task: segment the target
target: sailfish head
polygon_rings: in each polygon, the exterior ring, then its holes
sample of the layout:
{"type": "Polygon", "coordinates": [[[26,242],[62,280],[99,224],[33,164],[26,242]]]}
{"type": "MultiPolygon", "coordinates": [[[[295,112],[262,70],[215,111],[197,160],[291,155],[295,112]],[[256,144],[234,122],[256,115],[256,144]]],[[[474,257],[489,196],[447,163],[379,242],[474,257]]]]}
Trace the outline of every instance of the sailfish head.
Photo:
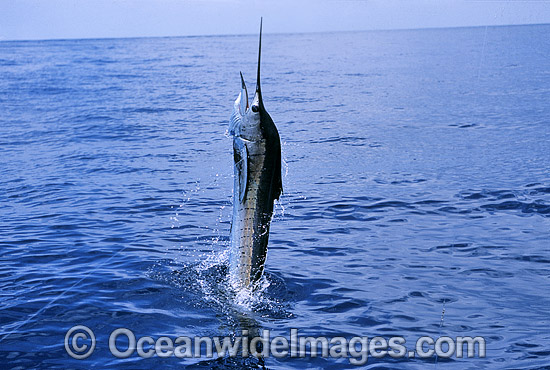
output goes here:
{"type": "Polygon", "coordinates": [[[248,93],[242,73],[240,74],[241,80],[241,91],[235,103],[229,131],[231,135],[240,136],[249,140],[254,140],[260,138],[262,134],[262,121],[271,120],[264,106],[262,97],[260,80],[261,62],[261,49],[262,27],[262,19],[260,25],[260,31],[258,57],[257,74],[255,95],[250,106],[248,99],[248,93]]]}

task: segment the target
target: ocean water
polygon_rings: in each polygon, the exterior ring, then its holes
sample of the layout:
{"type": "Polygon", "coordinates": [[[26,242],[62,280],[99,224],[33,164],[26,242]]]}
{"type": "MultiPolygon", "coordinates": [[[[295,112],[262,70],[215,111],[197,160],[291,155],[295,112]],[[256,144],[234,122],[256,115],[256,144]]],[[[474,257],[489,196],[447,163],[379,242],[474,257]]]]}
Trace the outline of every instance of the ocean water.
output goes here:
{"type": "Polygon", "coordinates": [[[548,369],[550,352],[550,36],[549,25],[315,34],[270,34],[267,23],[263,42],[262,83],[265,104],[280,132],[284,162],[284,192],[272,222],[264,288],[253,295],[234,297],[224,289],[232,202],[232,143],[226,132],[232,105],[240,89],[239,70],[254,87],[258,36],[116,39],[0,42],[0,367],[8,369],[125,369],[175,368],[204,369],[257,368],[280,369],[354,369],[347,358],[229,358],[221,359],[161,357],[117,359],[109,350],[108,339],[113,330],[126,327],[139,336],[238,336],[243,329],[288,337],[292,327],[302,336],[350,337],[403,336],[410,350],[420,336],[483,336],[486,341],[486,358],[369,358],[363,369],[548,369]],[[65,334],[74,325],[87,325],[98,339],[93,354],[84,360],[71,359],[64,346],[65,334]]]}

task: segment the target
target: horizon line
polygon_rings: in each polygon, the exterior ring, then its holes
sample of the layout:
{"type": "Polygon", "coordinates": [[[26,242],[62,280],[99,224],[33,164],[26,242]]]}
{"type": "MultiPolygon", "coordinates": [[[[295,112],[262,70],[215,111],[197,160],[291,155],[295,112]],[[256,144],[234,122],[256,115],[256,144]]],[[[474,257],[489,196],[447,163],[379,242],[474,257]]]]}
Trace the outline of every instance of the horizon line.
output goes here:
{"type": "MultiPolygon", "coordinates": [[[[458,29],[477,28],[489,27],[493,28],[502,27],[515,27],[538,26],[548,26],[550,23],[522,23],[500,24],[494,24],[467,26],[452,26],[438,27],[440,26],[409,28],[410,27],[398,28],[378,28],[359,30],[343,30],[321,31],[280,32],[267,32],[268,35],[289,35],[335,33],[370,32],[417,31],[430,30],[458,29]]],[[[228,34],[207,34],[185,35],[166,35],[160,36],[156,35],[150,36],[130,36],[108,37],[77,37],[55,38],[18,39],[4,39],[0,37],[0,43],[7,42],[22,42],[57,41],[75,41],[98,40],[135,39],[164,38],[190,38],[213,37],[234,37],[257,36],[255,33],[228,34]]]]}

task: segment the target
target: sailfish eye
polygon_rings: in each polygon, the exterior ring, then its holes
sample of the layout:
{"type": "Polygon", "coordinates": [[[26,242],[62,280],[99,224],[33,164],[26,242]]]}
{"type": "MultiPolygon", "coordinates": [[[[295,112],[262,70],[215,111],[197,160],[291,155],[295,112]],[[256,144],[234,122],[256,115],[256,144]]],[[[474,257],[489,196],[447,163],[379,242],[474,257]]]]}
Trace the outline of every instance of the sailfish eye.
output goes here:
{"type": "Polygon", "coordinates": [[[254,105],[253,104],[251,108],[253,112],[258,112],[259,110],[258,106],[254,105]]]}

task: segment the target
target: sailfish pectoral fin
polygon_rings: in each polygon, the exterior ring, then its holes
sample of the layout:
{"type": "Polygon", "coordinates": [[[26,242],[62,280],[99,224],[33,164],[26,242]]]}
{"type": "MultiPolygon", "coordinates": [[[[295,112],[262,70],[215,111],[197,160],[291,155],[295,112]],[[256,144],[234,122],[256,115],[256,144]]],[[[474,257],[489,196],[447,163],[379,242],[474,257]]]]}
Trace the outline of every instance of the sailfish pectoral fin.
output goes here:
{"type": "Polygon", "coordinates": [[[238,138],[234,138],[234,159],[236,171],[236,174],[238,182],[239,200],[241,203],[244,199],[246,194],[247,187],[248,167],[248,152],[245,144],[242,139],[238,138]]]}
{"type": "Polygon", "coordinates": [[[242,72],[240,72],[241,84],[241,92],[240,111],[241,115],[244,115],[249,107],[248,96],[248,94],[246,86],[242,72]]]}
{"type": "Polygon", "coordinates": [[[248,101],[248,94],[247,90],[242,73],[240,73],[241,81],[241,91],[238,96],[234,103],[234,105],[230,120],[229,131],[230,135],[234,136],[239,134],[241,123],[242,125],[242,120],[249,106],[248,101]]]}

